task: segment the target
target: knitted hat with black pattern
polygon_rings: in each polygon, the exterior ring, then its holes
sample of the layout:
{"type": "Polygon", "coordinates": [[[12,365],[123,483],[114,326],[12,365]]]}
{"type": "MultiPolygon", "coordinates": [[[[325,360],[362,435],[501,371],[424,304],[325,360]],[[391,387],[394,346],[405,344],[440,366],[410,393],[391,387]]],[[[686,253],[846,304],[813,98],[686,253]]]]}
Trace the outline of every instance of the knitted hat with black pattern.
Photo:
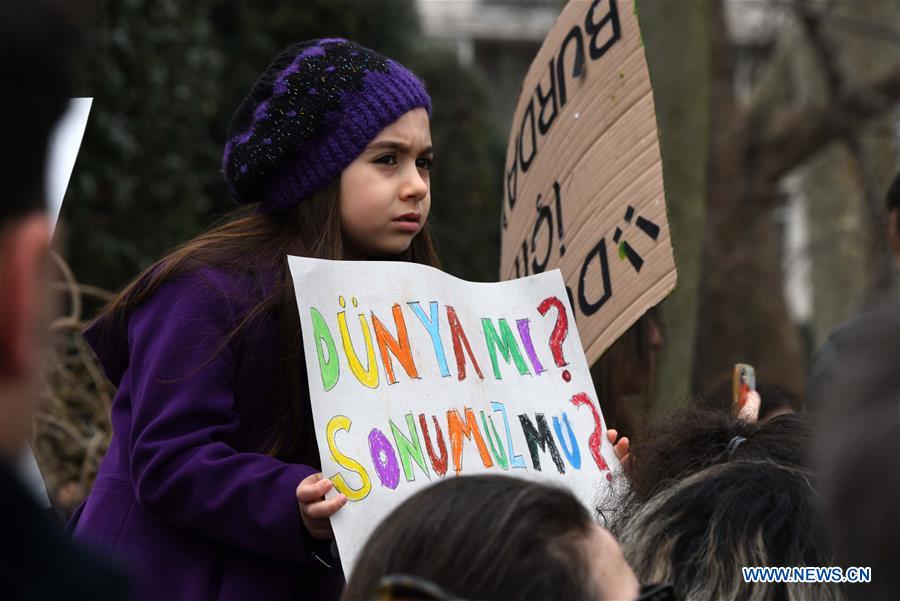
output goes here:
{"type": "Polygon", "coordinates": [[[336,177],[359,155],[379,132],[410,110],[422,107],[431,113],[431,101],[421,81],[404,66],[356,43],[342,39],[333,38],[306,41],[292,45],[280,53],[257,81],[238,109],[231,123],[224,152],[222,169],[232,194],[237,202],[259,202],[265,211],[286,211],[336,177]]]}

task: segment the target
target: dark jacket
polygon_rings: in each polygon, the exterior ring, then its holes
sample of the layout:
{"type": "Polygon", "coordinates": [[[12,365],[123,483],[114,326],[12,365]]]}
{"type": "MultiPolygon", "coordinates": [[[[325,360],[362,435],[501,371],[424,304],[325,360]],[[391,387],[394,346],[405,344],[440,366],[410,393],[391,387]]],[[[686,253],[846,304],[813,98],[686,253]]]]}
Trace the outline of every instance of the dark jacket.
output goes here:
{"type": "Polygon", "coordinates": [[[897,274],[891,287],[884,297],[868,311],[837,327],[814,356],[808,378],[805,402],[808,409],[819,412],[827,405],[836,404],[831,410],[859,411],[871,399],[877,399],[891,393],[900,395],[900,273],[897,274]]]}
{"type": "Polygon", "coordinates": [[[129,584],[124,570],[110,559],[69,540],[58,523],[51,520],[46,510],[38,505],[31,492],[27,490],[9,465],[0,460],[0,589],[2,598],[10,601],[27,600],[66,599],[71,601],[84,600],[123,600],[128,598],[129,584]]]}

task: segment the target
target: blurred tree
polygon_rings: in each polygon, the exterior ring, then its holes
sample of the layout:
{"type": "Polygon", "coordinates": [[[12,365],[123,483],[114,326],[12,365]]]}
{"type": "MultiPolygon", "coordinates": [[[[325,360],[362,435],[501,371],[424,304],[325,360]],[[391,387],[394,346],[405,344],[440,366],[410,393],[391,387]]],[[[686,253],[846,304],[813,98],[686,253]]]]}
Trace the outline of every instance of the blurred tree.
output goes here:
{"type": "MultiPolygon", "coordinates": [[[[884,204],[884,193],[900,165],[896,135],[897,109],[865,123],[847,119],[836,139],[798,171],[810,221],[813,299],[812,339],[814,347],[819,347],[834,327],[854,314],[867,299],[884,290],[890,280],[892,261],[887,246],[887,214],[884,204]]],[[[810,48],[804,54],[812,57],[802,69],[792,69],[796,87],[805,90],[808,103],[820,105],[828,101],[840,106],[842,95],[897,66],[900,37],[900,3],[870,0],[822,5],[800,4],[797,42],[810,48]]]]}
{"type": "Polygon", "coordinates": [[[68,229],[66,253],[79,280],[116,290],[168,249],[188,239],[233,207],[219,172],[220,154],[233,111],[276,52],[293,42],[316,37],[348,37],[420,70],[434,97],[433,135],[437,146],[438,161],[435,176],[435,224],[447,264],[454,274],[474,279],[495,278],[498,239],[494,201],[499,197],[503,155],[496,150],[502,139],[485,117],[484,82],[473,70],[460,68],[453,57],[422,44],[414,0],[317,0],[302,2],[200,0],[187,4],[173,0],[97,0],[97,26],[83,74],[83,95],[95,96],[94,108],[62,213],[68,229]]]}
{"type": "MultiPolygon", "coordinates": [[[[882,23],[836,12],[865,4],[856,2],[814,3],[799,1],[792,4],[795,25],[783,27],[771,59],[745,100],[735,97],[734,58],[723,16],[722,0],[714,1],[712,129],[711,173],[701,310],[704,317],[697,341],[699,361],[694,372],[698,389],[703,390],[728,377],[732,363],[742,361],[756,365],[758,379],[799,393],[803,387],[806,359],[799,334],[787,311],[782,280],[783,251],[775,213],[781,199],[778,187],[785,176],[814,157],[833,142],[851,139],[869,123],[884,114],[900,97],[900,68],[895,59],[868,70],[857,69],[855,78],[841,78],[837,60],[846,61],[852,53],[829,45],[822,33],[825,22],[838,29],[845,26],[893,33],[887,36],[897,44],[897,19],[882,23]]],[[[816,197],[808,198],[810,209],[821,214],[817,223],[842,222],[844,214],[859,214],[847,185],[833,185],[831,200],[819,204],[816,197]]],[[[838,276],[825,285],[826,295],[844,295],[833,288],[848,285],[838,276]]],[[[847,177],[832,165],[829,175],[833,183],[847,177]]],[[[843,275],[859,268],[859,261],[851,259],[843,275]]],[[[868,52],[860,50],[858,57],[869,57],[868,52]]]]}
{"type": "Polygon", "coordinates": [[[678,282],[675,292],[660,305],[664,341],[658,365],[657,406],[684,404],[690,399],[697,323],[697,303],[704,224],[708,151],[706,141],[709,134],[709,49],[710,23],[709,4],[704,2],[680,3],[675,11],[669,3],[657,0],[641,0],[638,4],[640,22],[654,93],[662,156],[668,214],[678,273],[678,282]]]}
{"type": "Polygon", "coordinates": [[[413,53],[419,34],[419,29],[414,0],[314,0],[301,3],[267,0],[250,3],[237,0],[205,0],[209,6],[208,17],[217,34],[215,42],[227,56],[229,77],[221,82],[222,88],[220,93],[226,101],[217,119],[222,125],[219,144],[223,139],[234,109],[277,52],[291,44],[306,39],[326,37],[341,37],[353,40],[406,63],[413,53]]]}
{"type": "Polygon", "coordinates": [[[777,195],[777,178],[754,181],[756,163],[748,119],[736,95],[735,74],[736,59],[725,20],[723,1],[717,0],[713,3],[711,126],[709,192],[707,204],[707,235],[704,242],[703,282],[700,309],[702,315],[696,343],[695,391],[703,393],[730,379],[733,363],[752,363],[760,377],[796,392],[800,390],[804,365],[799,334],[791,321],[783,291],[779,232],[772,211],[777,195]]]}
{"type": "Polygon", "coordinates": [[[165,249],[195,234],[214,205],[207,189],[217,178],[218,149],[211,142],[211,122],[221,106],[220,83],[227,74],[224,57],[206,15],[208,2],[148,2],[144,0],[101,1],[96,4],[98,25],[82,75],[83,95],[94,96],[93,108],[62,212],[68,240],[66,252],[81,281],[116,288],[165,249]]]}
{"type": "Polygon", "coordinates": [[[475,281],[496,281],[499,259],[500,234],[497,199],[501,197],[503,165],[505,158],[505,135],[489,115],[487,83],[479,73],[461,66],[452,52],[440,50],[419,53],[411,62],[412,68],[426,81],[433,100],[434,120],[432,133],[436,159],[432,185],[432,219],[440,255],[446,270],[456,276],[475,281]]]}

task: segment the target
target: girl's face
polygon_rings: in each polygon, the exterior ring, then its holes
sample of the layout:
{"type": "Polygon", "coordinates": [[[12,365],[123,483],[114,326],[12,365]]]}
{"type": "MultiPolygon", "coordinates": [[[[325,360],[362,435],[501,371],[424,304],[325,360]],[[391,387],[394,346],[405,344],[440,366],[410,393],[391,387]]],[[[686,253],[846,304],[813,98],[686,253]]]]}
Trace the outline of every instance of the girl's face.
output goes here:
{"type": "Polygon", "coordinates": [[[404,252],[425,224],[430,208],[430,172],[433,156],[428,113],[423,107],[408,112],[380,132],[360,155],[341,173],[339,204],[345,258],[354,259],[398,254],[404,252]]]}

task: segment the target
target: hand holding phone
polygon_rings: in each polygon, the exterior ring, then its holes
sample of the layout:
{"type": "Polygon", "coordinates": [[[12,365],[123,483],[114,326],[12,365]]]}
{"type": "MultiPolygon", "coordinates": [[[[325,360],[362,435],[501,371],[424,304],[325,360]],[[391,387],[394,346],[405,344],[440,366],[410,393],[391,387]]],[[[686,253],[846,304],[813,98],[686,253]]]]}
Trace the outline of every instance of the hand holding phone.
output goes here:
{"type": "Polygon", "coordinates": [[[755,369],[749,364],[737,363],[734,368],[732,379],[732,412],[735,417],[754,424],[758,420],[759,406],[759,398],[757,394],[752,395],[748,394],[756,390],[755,369]]]}

